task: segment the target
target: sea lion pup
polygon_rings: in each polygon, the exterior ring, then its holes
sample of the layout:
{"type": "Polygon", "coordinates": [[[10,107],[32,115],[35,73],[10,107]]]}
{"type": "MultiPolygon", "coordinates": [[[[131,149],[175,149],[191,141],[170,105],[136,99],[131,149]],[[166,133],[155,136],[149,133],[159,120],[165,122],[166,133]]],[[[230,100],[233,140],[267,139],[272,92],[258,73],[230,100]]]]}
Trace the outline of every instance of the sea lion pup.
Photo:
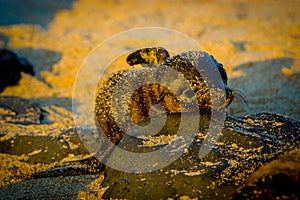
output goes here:
{"type": "MultiPolygon", "coordinates": [[[[182,55],[193,56],[196,51],[190,51],[171,57],[168,51],[161,47],[153,47],[140,49],[129,54],[126,61],[130,66],[141,64],[143,68],[136,68],[129,70],[121,70],[108,77],[105,81],[100,83],[97,88],[97,92],[95,102],[95,118],[102,133],[99,133],[100,137],[107,137],[113,145],[104,143],[99,151],[92,157],[82,160],[76,161],[69,163],[65,169],[54,170],[50,173],[40,173],[37,177],[51,176],[59,174],[64,175],[72,172],[72,174],[93,173],[98,173],[104,169],[105,159],[109,159],[110,152],[113,152],[114,145],[118,145],[126,133],[116,123],[117,119],[125,125],[128,119],[122,113],[117,117],[113,115],[112,108],[112,100],[115,87],[125,74],[132,75],[133,79],[137,81],[145,81],[139,79],[144,67],[153,70],[154,76],[159,77],[155,79],[169,84],[170,88],[164,86],[156,83],[143,85],[136,90],[130,96],[130,102],[125,102],[123,95],[116,101],[120,105],[127,105],[126,109],[130,115],[129,117],[134,123],[138,124],[150,118],[149,112],[153,105],[158,104],[168,113],[172,113],[191,112],[189,105],[192,98],[196,98],[198,105],[201,114],[211,114],[211,99],[209,89],[205,80],[196,68],[186,59],[182,55]],[[161,76],[161,70],[165,70],[169,67],[177,71],[179,75],[178,79],[171,79],[168,77],[161,76]],[[182,78],[188,80],[190,88],[194,91],[194,96],[181,85],[182,78]],[[71,165],[76,166],[72,170],[71,165]]],[[[225,70],[222,65],[218,62],[210,55],[202,51],[199,55],[206,57],[213,63],[218,70],[223,83],[226,99],[223,106],[228,107],[234,99],[234,91],[227,86],[227,75],[225,70]]],[[[159,115],[162,110],[152,110],[152,115],[159,115]]],[[[126,90],[128,85],[125,84],[123,88],[119,85],[121,91],[126,90]]]]}
{"type": "MultiPolygon", "coordinates": [[[[99,85],[96,98],[95,108],[96,118],[101,129],[111,142],[118,144],[125,132],[117,125],[116,121],[126,124],[129,118],[137,124],[149,118],[149,112],[153,105],[159,104],[168,113],[192,112],[190,105],[193,98],[196,98],[198,103],[201,114],[210,114],[212,103],[209,89],[206,82],[200,73],[183,55],[187,57],[193,56],[195,51],[191,51],[170,57],[169,51],[161,47],[153,47],[140,49],[130,54],[127,58],[127,62],[130,66],[141,64],[143,67],[127,70],[119,71],[111,76],[101,85],[99,85]],[[112,112],[112,95],[117,84],[127,72],[130,74],[129,79],[124,81],[124,89],[119,84],[119,90],[123,91],[128,89],[132,83],[132,79],[137,82],[146,80],[139,77],[143,74],[143,68],[146,67],[153,69],[154,79],[159,82],[163,82],[168,83],[169,87],[156,83],[146,84],[138,88],[130,97],[130,102],[125,102],[125,94],[120,94],[118,99],[115,105],[119,104],[119,108],[123,105],[129,105],[122,110],[116,112],[121,112],[118,116],[114,116],[112,112]],[[182,76],[174,77],[164,77],[162,71],[167,70],[167,68],[171,68],[177,71],[182,76]],[[188,80],[190,87],[186,89],[181,82],[184,79],[188,80]],[[127,113],[122,113],[125,109],[130,111],[127,113]],[[129,113],[130,116],[124,116],[129,113]],[[193,94],[190,89],[194,90],[193,94]]],[[[222,65],[218,62],[210,55],[204,52],[200,52],[199,55],[211,60],[220,73],[220,78],[222,79],[226,98],[224,106],[228,107],[234,99],[234,91],[227,86],[227,75],[225,70],[222,65]]],[[[158,110],[151,110],[153,115],[157,115],[161,112],[158,110]]]]}

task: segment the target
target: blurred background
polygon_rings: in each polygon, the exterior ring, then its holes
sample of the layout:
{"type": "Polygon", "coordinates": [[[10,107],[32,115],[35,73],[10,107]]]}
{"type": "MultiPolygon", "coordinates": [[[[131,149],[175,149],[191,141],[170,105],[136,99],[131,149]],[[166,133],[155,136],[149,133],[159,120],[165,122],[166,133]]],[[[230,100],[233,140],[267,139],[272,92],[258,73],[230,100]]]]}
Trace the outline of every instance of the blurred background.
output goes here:
{"type": "Polygon", "coordinates": [[[31,0],[26,1],[18,0],[1,0],[0,3],[0,25],[2,26],[25,23],[28,24],[37,24],[43,27],[43,28],[47,28],[47,24],[53,20],[55,14],[58,10],[65,9],[71,9],[73,0],[52,0],[54,1],[48,0],[43,1],[31,0]]]}
{"type": "Polygon", "coordinates": [[[227,113],[233,115],[243,115],[260,112],[272,112],[286,115],[299,120],[300,99],[299,94],[300,50],[300,2],[296,0],[281,1],[273,0],[257,0],[249,2],[238,0],[221,0],[186,1],[156,0],[149,2],[128,0],[100,1],[86,0],[40,1],[0,0],[0,47],[8,48],[27,58],[34,66],[36,74],[34,77],[24,74],[18,85],[7,87],[0,95],[16,95],[21,97],[30,98],[47,105],[55,103],[67,109],[71,108],[72,89],[77,72],[84,59],[93,48],[102,41],[117,33],[133,28],[139,28],[150,26],[168,28],[184,33],[197,41],[225,67],[228,73],[230,86],[242,92],[249,106],[242,102],[237,98],[227,113]]]}

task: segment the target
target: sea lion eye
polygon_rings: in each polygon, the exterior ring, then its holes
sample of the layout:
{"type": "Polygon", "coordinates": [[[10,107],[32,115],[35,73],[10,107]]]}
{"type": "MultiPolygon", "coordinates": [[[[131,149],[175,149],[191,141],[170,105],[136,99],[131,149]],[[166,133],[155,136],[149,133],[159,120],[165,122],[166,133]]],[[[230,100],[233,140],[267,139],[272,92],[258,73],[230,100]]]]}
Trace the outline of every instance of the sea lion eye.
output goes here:
{"type": "Polygon", "coordinates": [[[164,56],[164,51],[163,53],[162,49],[158,49],[158,57],[160,58],[164,56]]]}
{"type": "Polygon", "coordinates": [[[158,56],[157,56],[159,59],[159,61],[163,61],[170,56],[169,55],[169,54],[167,50],[163,48],[158,48],[157,51],[158,56]]]}

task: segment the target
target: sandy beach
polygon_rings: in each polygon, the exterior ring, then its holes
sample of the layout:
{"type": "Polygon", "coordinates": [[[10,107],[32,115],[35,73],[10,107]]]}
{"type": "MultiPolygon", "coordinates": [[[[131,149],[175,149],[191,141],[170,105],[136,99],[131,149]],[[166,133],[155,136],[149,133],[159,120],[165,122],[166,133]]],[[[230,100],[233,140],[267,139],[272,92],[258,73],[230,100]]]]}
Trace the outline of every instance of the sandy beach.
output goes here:
{"type": "MultiPolygon", "coordinates": [[[[4,143],[16,137],[29,136],[40,137],[43,144],[55,147],[53,151],[44,151],[43,147],[20,146],[30,142],[26,140],[10,147],[0,147],[0,158],[1,162],[0,177],[2,187],[14,187],[14,184],[21,183],[20,175],[28,175],[51,167],[62,161],[77,159],[90,154],[80,146],[74,126],[72,111],[72,93],[77,74],[83,61],[96,46],[113,35],[133,28],[154,27],[166,28],[183,33],[197,41],[206,51],[214,56],[227,70],[229,86],[240,91],[243,95],[248,105],[236,98],[227,111],[228,115],[236,117],[259,113],[273,113],[288,117],[296,121],[300,119],[300,2],[296,0],[280,1],[268,0],[247,2],[242,0],[232,0],[176,1],[168,0],[162,1],[156,0],[147,2],[141,1],[126,0],[107,1],[80,0],[76,1],[65,1],[59,4],[48,1],[43,5],[31,0],[26,6],[22,1],[0,1],[0,8],[6,12],[0,12],[0,47],[9,49],[26,58],[34,66],[35,76],[22,73],[22,77],[17,85],[7,87],[0,95],[5,96],[15,96],[27,99],[39,105],[48,116],[40,124],[22,125],[16,125],[1,121],[0,130],[0,142],[4,143]],[[56,137],[61,136],[63,142],[55,140],[49,145],[43,136],[56,137]],[[19,145],[21,150],[13,149],[19,145]],[[66,148],[61,144],[66,141],[66,148]]],[[[106,188],[94,189],[104,174],[88,175],[80,181],[80,177],[70,179],[56,178],[55,182],[58,184],[79,182],[76,188],[68,187],[66,191],[74,189],[75,196],[67,196],[67,198],[101,198],[106,188]],[[81,189],[89,183],[89,189],[81,189]]],[[[64,196],[64,192],[52,189],[44,198],[57,194],[57,198],[64,196]]],[[[23,185],[24,191],[31,191],[30,186],[23,185]]],[[[43,180],[31,180],[38,183],[43,187],[43,180]]],[[[16,197],[26,193],[17,192],[16,197]]],[[[38,198],[42,197],[32,195],[31,198],[38,198]]],[[[108,55],[113,53],[106,51],[108,55]]]]}
{"type": "MultiPolygon", "coordinates": [[[[163,1],[155,1],[145,4],[141,2],[87,1],[75,1],[70,10],[57,10],[52,20],[47,24],[47,28],[43,29],[39,24],[25,24],[2,26],[0,30],[2,37],[2,44],[26,57],[34,65],[37,72],[37,77],[28,77],[24,76],[17,87],[9,87],[0,95],[15,95],[27,98],[54,97],[71,98],[73,85],[76,74],[83,60],[94,47],[104,40],[115,34],[132,28],[153,27],[160,27],[172,29],[184,33],[197,41],[208,52],[215,56],[226,67],[229,78],[229,85],[242,91],[249,105],[249,109],[242,114],[266,111],[279,113],[299,119],[299,89],[298,74],[300,70],[299,65],[299,17],[296,11],[299,6],[298,1],[278,2],[261,1],[246,4],[242,1],[205,1],[201,3],[194,1],[189,1],[185,3],[163,1]],[[32,86],[30,90],[27,89],[28,85],[32,86]]],[[[30,15],[30,11],[27,11],[26,15],[30,15]]]]}

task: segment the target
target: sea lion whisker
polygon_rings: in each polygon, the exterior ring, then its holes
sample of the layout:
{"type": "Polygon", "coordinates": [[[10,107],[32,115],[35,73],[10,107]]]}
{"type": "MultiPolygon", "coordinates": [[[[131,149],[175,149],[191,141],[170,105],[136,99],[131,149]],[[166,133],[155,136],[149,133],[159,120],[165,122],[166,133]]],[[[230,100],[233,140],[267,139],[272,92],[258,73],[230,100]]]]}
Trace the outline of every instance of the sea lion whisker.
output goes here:
{"type": "Polygon", "coordinates": [[[247,110],[249,109],[249,105],[246,99],[244,94],[241,90],[233,88],[234,94],[238,102],[240,102],[244,105],[246,105],[247,110]]]}

